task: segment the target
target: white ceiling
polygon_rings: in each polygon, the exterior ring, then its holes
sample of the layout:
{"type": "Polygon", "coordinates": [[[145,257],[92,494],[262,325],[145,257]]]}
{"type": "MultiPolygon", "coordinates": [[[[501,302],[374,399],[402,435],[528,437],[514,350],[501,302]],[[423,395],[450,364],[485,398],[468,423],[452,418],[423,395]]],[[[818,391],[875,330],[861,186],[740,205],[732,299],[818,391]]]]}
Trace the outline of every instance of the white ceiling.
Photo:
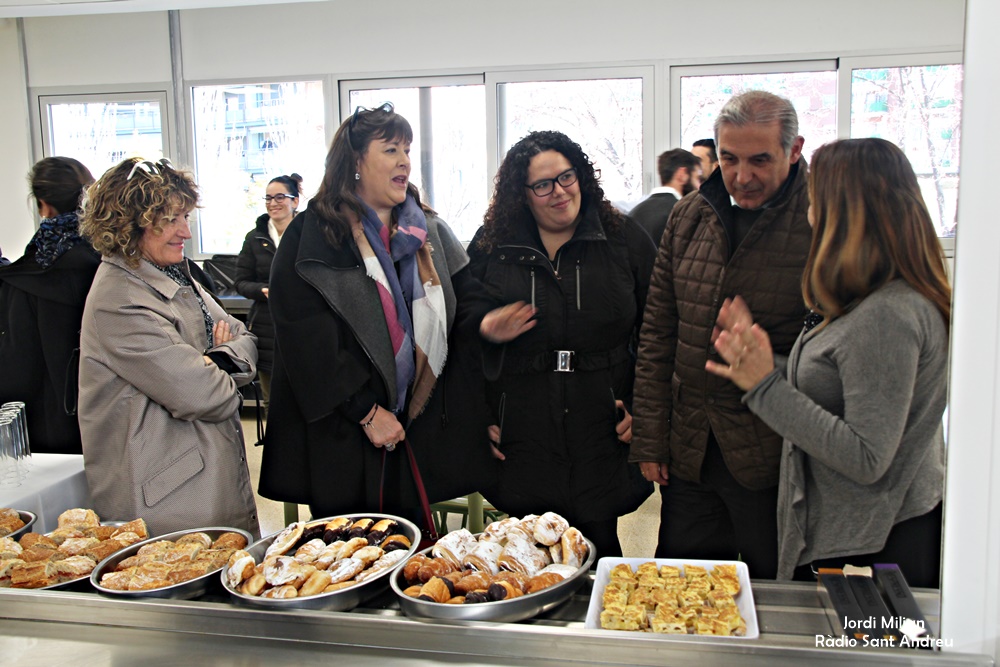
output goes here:
{"type": "MultiPolygon", "coordinates": [[[[302,0],[0,0],[0,18],[32,17],[158,11],[286,3],[304,1],[302,0]]],[[[304,0],[308,1],[325,1],[323,0],[304,0]]]]}

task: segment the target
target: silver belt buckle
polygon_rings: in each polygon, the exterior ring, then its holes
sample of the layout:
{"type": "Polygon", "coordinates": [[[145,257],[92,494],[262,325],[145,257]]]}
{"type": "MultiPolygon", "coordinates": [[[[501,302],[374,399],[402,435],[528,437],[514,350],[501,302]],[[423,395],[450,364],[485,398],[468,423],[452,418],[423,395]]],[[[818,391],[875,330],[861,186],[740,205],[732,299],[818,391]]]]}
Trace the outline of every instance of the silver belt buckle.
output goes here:
{"type": "Polygon", "coordinates": [[[556,350],[556,361],[555,372],[574,372],[574,365],[575,351],[556,350]]]}

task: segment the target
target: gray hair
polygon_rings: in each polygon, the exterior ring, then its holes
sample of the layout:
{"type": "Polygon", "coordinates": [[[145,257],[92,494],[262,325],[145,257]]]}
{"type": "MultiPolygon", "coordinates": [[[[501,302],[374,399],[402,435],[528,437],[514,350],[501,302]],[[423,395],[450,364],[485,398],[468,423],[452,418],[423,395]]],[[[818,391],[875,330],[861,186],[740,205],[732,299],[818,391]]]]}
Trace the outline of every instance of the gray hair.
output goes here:
{"type": "Polygon", "coordinates": [[[798,134],[798,118],[794,107],[788,99],[769,92],[758,90],[751,90],[734,96],[727,101],[714,122],[714,131],[717,147],[721,125],[726,124],[742,127],[752,124],[767,124],[778,121],[780,131],[780,142],[787,156],[798,134]]]}

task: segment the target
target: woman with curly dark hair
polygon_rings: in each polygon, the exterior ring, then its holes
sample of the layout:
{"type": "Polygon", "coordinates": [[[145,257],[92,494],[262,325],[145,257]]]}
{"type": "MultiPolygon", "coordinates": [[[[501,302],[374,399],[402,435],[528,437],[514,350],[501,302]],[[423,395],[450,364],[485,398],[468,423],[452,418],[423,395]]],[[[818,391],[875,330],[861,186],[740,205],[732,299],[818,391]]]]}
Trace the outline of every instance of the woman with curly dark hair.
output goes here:
{"type": "Polygon", "coordinates": [[[596,544],[599,557],[622,555],[617,535],[617,517],[636,509],[653,490],[627,458],[631,431],[630,405],[634,372],[634,344],[642,317],[655,250],[646,232],[611,206],[598,182],[599,174],[580,146],[560,132],[544,131],[529,134],[511,148],[497,173],[495,191],[480,231],[469,247],[473,270],[495,302],[508,304],[486,315],[479,330],[486,343],[487,395],[496,419],[490,432],[500,464],[499,482],[485,493],[494,505],[512,515],[558,512],[596,544]]]}

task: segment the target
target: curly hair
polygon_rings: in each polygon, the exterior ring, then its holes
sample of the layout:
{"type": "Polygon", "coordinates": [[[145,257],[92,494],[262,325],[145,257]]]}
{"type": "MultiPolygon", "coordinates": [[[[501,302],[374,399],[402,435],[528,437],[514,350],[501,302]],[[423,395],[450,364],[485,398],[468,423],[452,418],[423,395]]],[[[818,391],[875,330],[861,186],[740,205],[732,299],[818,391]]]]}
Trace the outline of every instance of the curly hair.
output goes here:
{"type": "MultiPolygon", "coordinates": [[[[320,187],[309,205],[317,214],[321,227],[328,240],[335,246],[350,236],[351,215],[360,219],[364,216],[365,205],[356,194],[358,165],[360,159],[365,156],[372,142],[377,140],[413,142],[413,132],[409,122],[403,117],[395,112],[392,104],[387,102],[374,109],[358,108],[352,116],[341,124],[334,137],[327,155],[325,171],[320,187]]],[[[418,190],[412,183],[408,183],[407,191],[426,212],[431,210],[422,205],[418,190]]]]}
{"type": "Polygon", "coordinates": [[[916,176],[906,156],[897,146],[883,139],[865,138],[838,141],[822,146],[814,152],[809,177],[809,189],[814,227],[810,251],[802,278],[802,292],[807,305],[824,316],[824,325],[891,280],[901,278],[936,306],[947,326],[950,320],[951,294],[944,254],[920,190],[916,176]]]}
{"type": "Polygon", "coordinates": [[[604,230],[609,233],[619,230],[625,218],[606,198],[592,163],[582,148],[563,133],[555,131],[535,131],[522,138],[508,151],[495,177],[495,190],[484,218],[483,231],[478,242],[478,248],[485,252],[490,252],[497,246],[511,239],[517,227],[534,221],[527,199],[528,193],[526,186],[528,167],[533,157],[543,152],[552,150],[562,154],[576,171],[581,194],[581,208],[594,205],[604,230]]]}
{"type": "Polygon", "coordinates": [[[146,233],[162,234],[164,218],[177,208],[189,210],[198,206],[199,190],[190,171],[174,169],[165,159],[155,163],[136,158],[129,158],[108,170],[88,189],[84,202],[80,225],[81,233],[90,240],[94,248],[105,257],[120,256],[133,268],[138,266],[141,257],[139,247],[141,240],[146,233]]]}

